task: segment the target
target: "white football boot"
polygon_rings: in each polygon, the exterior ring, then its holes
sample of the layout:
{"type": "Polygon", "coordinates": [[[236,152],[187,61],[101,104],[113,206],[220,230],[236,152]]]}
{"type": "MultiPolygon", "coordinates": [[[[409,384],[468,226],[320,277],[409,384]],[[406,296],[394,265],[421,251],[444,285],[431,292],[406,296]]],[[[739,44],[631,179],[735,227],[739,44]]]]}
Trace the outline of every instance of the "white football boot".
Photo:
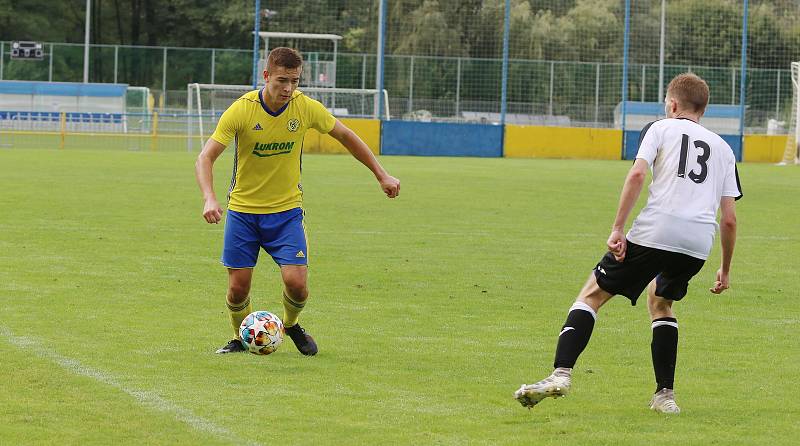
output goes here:
{"type": "Polygon", "coordinates": [[[515,392],[514,397],[519,403],[525,407],[531,408],[547,397],[558,397],[565,396],[569,391],[571,383],[571,379],[569,373],[556,370],[552,374],[546,378],[534,384],[524,384],[515,392]]]}
{"type": "Polygon", "coordinates": [[[667,414],[680,414],[680,409],[675,402],[674,391],[671,389],[664,388],[653,395],[650,404],[651,409],[657,412],[667,414]]]}

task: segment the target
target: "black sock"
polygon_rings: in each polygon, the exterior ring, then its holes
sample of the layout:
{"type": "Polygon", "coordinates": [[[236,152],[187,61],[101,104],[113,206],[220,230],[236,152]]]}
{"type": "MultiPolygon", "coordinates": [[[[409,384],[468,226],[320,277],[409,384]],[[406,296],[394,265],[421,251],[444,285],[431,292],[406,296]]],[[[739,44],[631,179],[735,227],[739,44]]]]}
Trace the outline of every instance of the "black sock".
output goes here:
{"type": "Polygon", "coordinates": [[[595,311],[588,305],[582,302],[576,302],[570,309],[567,318],[559,336],[554,363],[554,367],[573,368],[578,358],[589,342],[595,321],[596,315],[595,311]]]}
{"type": "Polygon", "coordinates": [[[666,317],[655,319],[652,323],[652,329],[653,333],[651,345],[652,360],[657,384],[656,393],[664,388],[673,389],[677,354],[678,338],[678,324],[675,318],[666,317]]]}

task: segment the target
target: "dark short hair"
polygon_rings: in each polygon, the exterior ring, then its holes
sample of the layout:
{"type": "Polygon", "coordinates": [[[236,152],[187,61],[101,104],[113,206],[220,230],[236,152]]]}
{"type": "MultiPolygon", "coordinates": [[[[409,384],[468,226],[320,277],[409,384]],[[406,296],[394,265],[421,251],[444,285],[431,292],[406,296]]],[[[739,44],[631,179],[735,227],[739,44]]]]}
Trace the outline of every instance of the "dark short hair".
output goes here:
{"type": "Polygon", "coordinates": [[[703,112],[708,104],[709,98],[709,88],[706,82],[698,76],[692,73],[682,73],[673,78],[669,84],[667,90],[667,94],[676,100],[681,108],[689,109],[694,112],[703,112]]]}
{"type": "Polygon", "coordinates": [[[301,67],[303,63],[303,58],[299,51],[286,47],[277,47],[270,51],[267,60],[267,70],[268,72],[278,66],[290,69],[301,67]]]}

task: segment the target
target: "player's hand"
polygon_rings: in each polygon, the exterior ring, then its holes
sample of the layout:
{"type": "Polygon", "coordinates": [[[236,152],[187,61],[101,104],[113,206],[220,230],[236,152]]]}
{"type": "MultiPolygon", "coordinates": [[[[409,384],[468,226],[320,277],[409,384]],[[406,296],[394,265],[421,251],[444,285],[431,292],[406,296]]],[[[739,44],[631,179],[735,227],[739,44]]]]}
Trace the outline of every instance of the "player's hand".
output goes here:
{"type": "Polygon", "coordinates": [[[390,198],[394,198],[398,196],[400,192],[400,180],[390,175],[388,175],[378,180],[379,181],[382,189],[386,195],[390,198]]]}
{"type": "Polygon", "coordinates": [[[725,272],[721,269],[717,271],[716,279],[712,288],[709,289],[710,292],[714,294],[721,294],[725,290],[729,288],[729,273],[725,272]]]}
{"type": "Polygon", "coordinates": [[[222,217],[222,210],[219,205],[215,198],[208,198],[205,202],[203,213],[203,217],[208,223],[213,224],[217,224],[221,221],[222,217]]]}
{"type": "Polygon", "coordinates": [[[607,245],[608,249],[615,257],[616,261],[620,262],[624,260],[626,253],[627,248],[627,244],[626,239],[622,231],[613,229],[607,241],[607,245]]]}

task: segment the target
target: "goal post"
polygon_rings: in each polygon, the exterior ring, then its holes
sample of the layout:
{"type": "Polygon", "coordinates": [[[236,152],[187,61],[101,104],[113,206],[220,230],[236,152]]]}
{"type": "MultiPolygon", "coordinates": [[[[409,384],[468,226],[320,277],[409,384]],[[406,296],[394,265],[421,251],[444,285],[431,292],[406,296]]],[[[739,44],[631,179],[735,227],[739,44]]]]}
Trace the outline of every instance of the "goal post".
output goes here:
{"type": "Polygon", "coordinates": [[[785,150],[779,165],[796,164],[800,164],[800,69],[800,62],[791,62],[791,73],[792,87],[793,91],[787,139],[785,150]]]}
{"type": "MultiPolygon", "coordinates": [[[[244,94],[253,90],[252,85],[230,85],[190,83],[187,87],[187,134],[188,150],[192,152],[195,142],[199,142],[201,149],[206,139],[212,133],[220,116],[233,102],[244,94]]],[[[375,89],[363,89],[320,87],[299,87],[298,90],[309,97],[319,101],[338,118],[354,118],[379,119],[379,91],[375,89]]],[[[383,98],[385,120],[390,120],[388,93],[385,89],[381,93],[383,98]]]]}

